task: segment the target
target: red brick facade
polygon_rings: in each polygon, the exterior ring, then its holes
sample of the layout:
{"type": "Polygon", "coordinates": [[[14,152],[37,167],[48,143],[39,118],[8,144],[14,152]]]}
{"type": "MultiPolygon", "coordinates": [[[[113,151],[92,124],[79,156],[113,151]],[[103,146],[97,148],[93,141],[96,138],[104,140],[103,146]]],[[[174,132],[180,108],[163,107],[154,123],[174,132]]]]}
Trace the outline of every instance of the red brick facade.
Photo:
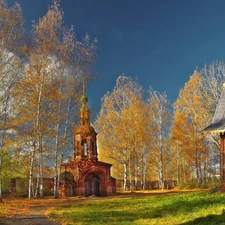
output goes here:
{"type": "Polygon", "coordinates": [[[81,98],[82,106],[80,110],[80,126],[78,126],[74,133],[74,158],[68,162],[62,165],[62,172],[64,175],[64,179],[61,180],[60,191],[61,196],[72,196],[70,195],[89,196],[93,195],[98,196],[103,196],[110,195],[116,191],[116,180],[110,176],[110,169],[112,165],[110,164],[98,161],[97,147],[96,138],[97,134],[94,129],[90,124],[90,111],[86,104],[88,100],[84,94],[81,98]]]}

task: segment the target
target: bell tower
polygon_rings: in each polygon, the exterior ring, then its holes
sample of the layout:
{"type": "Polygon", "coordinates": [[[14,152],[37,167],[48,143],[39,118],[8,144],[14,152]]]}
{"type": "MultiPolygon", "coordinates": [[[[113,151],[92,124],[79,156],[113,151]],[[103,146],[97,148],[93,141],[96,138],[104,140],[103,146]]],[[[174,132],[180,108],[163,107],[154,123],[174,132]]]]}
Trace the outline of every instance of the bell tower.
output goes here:
{"type": "Polygon", "coordinates": [[[96,138],[97,134],[92,126],[91,127],[90,120],[90,110],[87,105],[88,99],[85,93],[85,88],[83,84],[83,94],[80,100],[82,105],[81,104],[80,113],[80,124],[77,128],[74,133],[74,158],[79,160],[92,161],[96,161],[98,160],[97,155],[97,149],[96,138]]]}
{"type": "Polygon", "coordinates": [[[110,174],[110,169],[112,165],[108,163],[99,161],[97,151],[97,134],[94,129],[91,125],[90,120],[90,110],[87,105],[88,99],[85,93],[85,87],[83,82],[83,92],[82,96],[80,100],[81,101],[80,116],[80,124],[74,131],[74,158],[69,160],[68,162],[63,163],[61,169],[67,178],[69,173],[70,180],[61,180],[60,189],[60,196],[70,196],[74,195],[83,196],[102,196],[109,195],[116,192],[116,181],[110,174]]]}

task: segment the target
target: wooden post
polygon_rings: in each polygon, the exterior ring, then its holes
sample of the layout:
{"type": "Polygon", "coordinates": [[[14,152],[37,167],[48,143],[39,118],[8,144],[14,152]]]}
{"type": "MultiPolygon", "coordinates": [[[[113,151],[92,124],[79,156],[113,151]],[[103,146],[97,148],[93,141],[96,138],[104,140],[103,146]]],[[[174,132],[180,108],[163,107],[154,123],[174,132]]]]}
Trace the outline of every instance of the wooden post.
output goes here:
{"type": "Polygon", "coordinates": [[[220,170],[221,186],[221,192],[225,192],[225,134],[223,133],[221,133],[220,136],[220,170]]]}

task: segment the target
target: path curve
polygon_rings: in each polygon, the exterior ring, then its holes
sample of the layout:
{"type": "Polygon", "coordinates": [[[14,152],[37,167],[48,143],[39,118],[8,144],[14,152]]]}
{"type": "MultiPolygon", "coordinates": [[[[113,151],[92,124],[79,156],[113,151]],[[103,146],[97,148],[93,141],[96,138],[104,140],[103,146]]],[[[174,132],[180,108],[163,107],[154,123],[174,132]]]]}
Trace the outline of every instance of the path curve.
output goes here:
{"type": "Polygon", "coordinates": [[[21,213],[21,211],[19,210],[15,212],[12,218],[0,218],[0,225],[60,225],[61,223],[49,220],[46,215],[46,213],[49,209],[57,207],[61,205],[70,204],[72,204],[76,202],[81,202],[86,200],[86,198],[80,198],[78,199],[56,199],[52,201],[44,203],[40,205],[32,206],[29,209],[26,213],[21,213]]]}

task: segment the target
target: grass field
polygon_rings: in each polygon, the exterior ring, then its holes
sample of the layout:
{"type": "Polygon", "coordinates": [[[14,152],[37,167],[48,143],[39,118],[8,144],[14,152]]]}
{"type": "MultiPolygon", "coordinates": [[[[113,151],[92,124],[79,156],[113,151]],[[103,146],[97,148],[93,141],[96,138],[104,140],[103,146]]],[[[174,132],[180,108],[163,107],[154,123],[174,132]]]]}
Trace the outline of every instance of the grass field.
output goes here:
{"type": "Polygon", "coordinates": [[[72,204],[59,207],[49,212],[49,217],[66,225],[78,224],[99,224],[115,224],[126,225],[130,224],[143,225],[149,224],[154,225],[164,224],[169,225],[176,224],[195,225],[199,224],[204,225],[225,224],[225,194],[218,193],[214,194],[203,192],[199,192],[197,193],[178,193],[159,195],[141,194],[143,195],[121,195],[117,197],[109,198],[92,199],[89,201],[79,202],[72,204]]]}

